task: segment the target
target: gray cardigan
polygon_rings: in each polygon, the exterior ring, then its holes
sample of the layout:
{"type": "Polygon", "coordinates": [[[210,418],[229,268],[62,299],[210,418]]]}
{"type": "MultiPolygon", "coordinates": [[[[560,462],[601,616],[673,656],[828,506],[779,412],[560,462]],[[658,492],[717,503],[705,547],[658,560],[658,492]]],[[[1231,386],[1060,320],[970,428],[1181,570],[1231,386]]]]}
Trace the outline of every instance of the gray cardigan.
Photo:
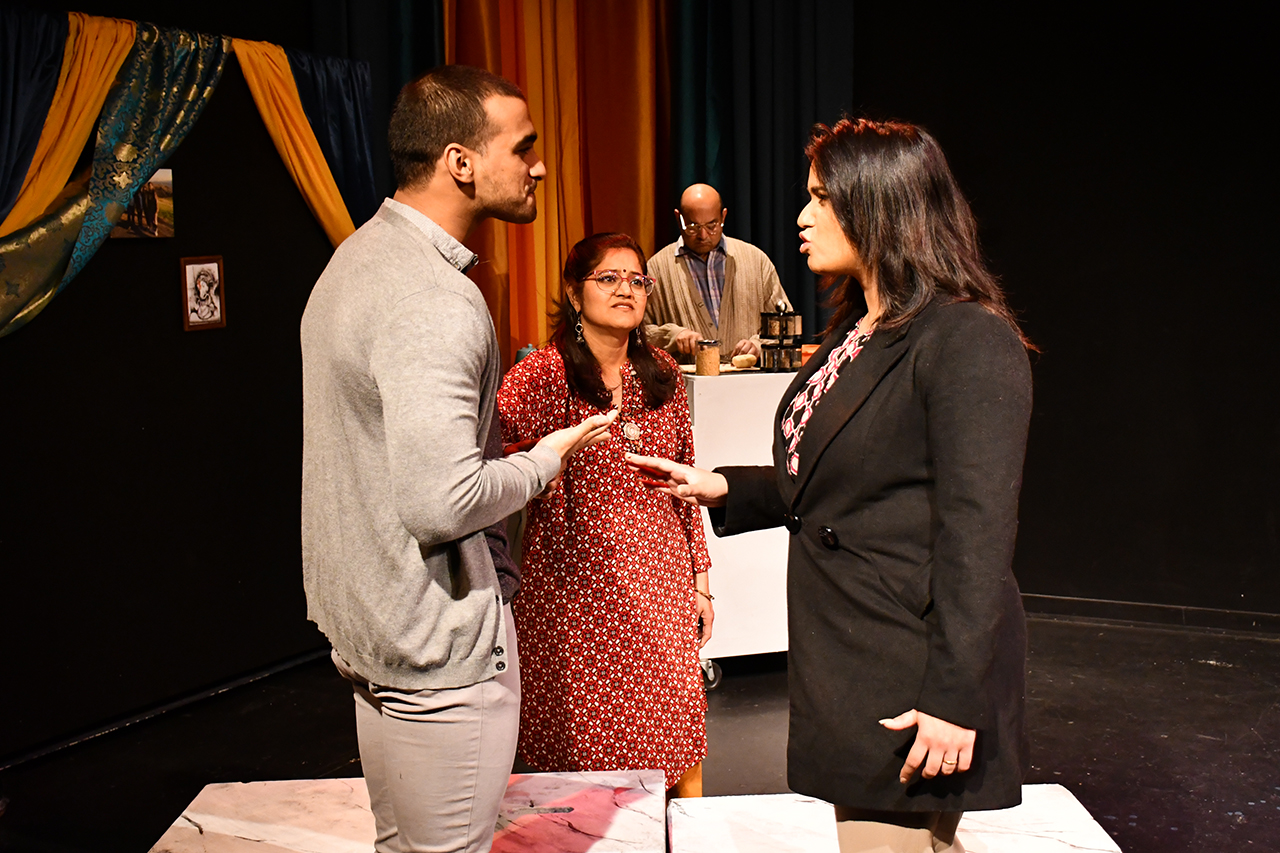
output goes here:
{"type": "Polygon", "coordinates": [[[500,378],[500,358],[491,318],[479,290],[463,273],[475,256],[421,213],[389,200],[377,214],[339,247],[311,293],[302,321],[303,394],[302,557],[308,612],[344,660],[371,682],[406,689],[439,689],[470,685],[493,677],[506,666],[498,640],[506,635],[499,589],[483,528],[517,511],[559,471],[559,455],[543,447],[502,459],[482,459],[500,378]]]}

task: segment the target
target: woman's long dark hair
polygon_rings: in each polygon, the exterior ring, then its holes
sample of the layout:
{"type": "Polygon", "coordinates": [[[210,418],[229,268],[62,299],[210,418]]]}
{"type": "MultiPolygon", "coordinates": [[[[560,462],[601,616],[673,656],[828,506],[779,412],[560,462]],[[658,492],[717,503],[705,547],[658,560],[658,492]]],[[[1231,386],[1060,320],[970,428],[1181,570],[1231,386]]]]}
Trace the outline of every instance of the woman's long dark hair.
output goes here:
{"type": "MultiPolygon", "coordinates": [[[[912,320],[934,297],[949,301],[974,301],[1006,321],[1029,349],[1036,349],[1022,333],[995,276],[987,268],[980,249],[976,222],[937,142],[920,127],[906,123],[844,118],[833,127],[816,124],[806,151],[819,182],[825,189],[839,224],[870,273],[875,276],[882,311],[877,326],[891,329],[912,320]]],[[[836,309],[827,333],[844,323],[859,304],[860,283],[848,278],[835,282],[831,303],[836,309]]]]}
{"type": "MultiPolygon", "coordinates": [[[[581,301],[584,277],[591,273],[610,250],[623,249],[634,251],[643,272],[648,273],[645,256],[639,245],[628,235],[612,232],[595,234],[580,241],[571,249],[564,267],[562,300],[552,313],[554,328],[551,339],[561,354],[566,368],[566,379],[571,392],[600,409],[609,409],[612,405],[612,394],[603,381],[600,364],[586,343],[577,341],[576,326],[580,318],[568,297],[571,292],[581,301]]],[[[651,409],[660,407],[673,394],[676,378],[674,372],[654,357],[644,336],[642,323],[628,338],[627,354],[633,369],[643,388],[646,406],[651,409]]]]}

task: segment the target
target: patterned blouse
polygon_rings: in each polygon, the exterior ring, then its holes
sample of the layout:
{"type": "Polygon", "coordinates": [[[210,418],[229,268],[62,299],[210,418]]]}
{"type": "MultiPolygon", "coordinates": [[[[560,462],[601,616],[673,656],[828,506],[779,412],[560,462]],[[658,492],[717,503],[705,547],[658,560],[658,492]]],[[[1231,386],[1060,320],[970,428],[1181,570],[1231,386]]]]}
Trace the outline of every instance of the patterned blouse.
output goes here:
{"type": "MultiPolygon", "coordinates": [[[[705,698],[699,666],[694,575],[710,567],[701,512],[685,502],[648,489],[623,460],[624,450],[694,463],[691,423],[684,384],[670,355],[651,347],[654,356],[677,374],[672,396],[656,410],[645,407],[642,383],[626,366],[620,416],[611,429],[612,439],[577,452],[567,465],[560,488],[548,497],[530,502],[524,536],[522,589],[513,604],[519,643],[522,695],[518,753],[533,767],[546,771],[664,769],[669,787],[706,755],[705,698]]],[[[600,411],[568,391],[562,355],[552,346],[531,353],[506,375],[497,399],[505,443],[535,439],[600,411]]]]}
{"type": "Polygon", "coordinates": [[[781,431],[787,443],[787,453],[786,466],[789,474],[793,479],[798,475],[799,461],[798,446],[808,421],[824,393],[833,386],[842,368],[855,359],[871,335],[860,331],[860,322],[851,329],[842,343],[832,351],[822,366],[795,395],[785,412],[781,422],[781,431]]]}

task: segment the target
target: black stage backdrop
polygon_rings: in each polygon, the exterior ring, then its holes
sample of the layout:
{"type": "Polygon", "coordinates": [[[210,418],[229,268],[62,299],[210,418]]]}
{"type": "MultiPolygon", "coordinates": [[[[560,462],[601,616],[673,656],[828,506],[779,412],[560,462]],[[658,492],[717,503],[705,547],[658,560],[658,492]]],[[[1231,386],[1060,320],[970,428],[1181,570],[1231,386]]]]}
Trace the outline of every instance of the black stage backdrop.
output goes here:
{"type": "MultiPolygon", "coordinates": [[[[1023,11],[975,11],[975,4],[932,4],[926,13],[912,4],[860,3],[856,15],[855,88],[859,108],[878,118],[896,117],[923,123],[938,137],[976,211],[989,254],[1041,355],[1035,361],[1035,404],[1025,476],[1016,569],[1024,593],[1174,606],[1170,609],[1097,607],[1086,601],[1030,601],[1031,606],[1090,615],[1137,615],[1194,622],[1213,615],[1182,610],[1192,607],[1280,614],[1280,381],[1275,329],[1277,311],[1275,142],[1268,127],[1275,93],[1261,14],[1228,4],[1181,16],[1133,4],[1134,13],[1066,6],[1023,11]]],[[[1219,621],[1223,625],[1280,627],[1275,616],[1219,621]]]]}
{"type": "MultiPolygon", "coordinates": [[[[174,170],[176,236],[170,239],[109,240],[76,279],[31,324],[0,341],[0,433],[5,439],[5,471],[0,477],[0,648],[0,679],[9,685],[0,701],[0,765],[76,736],[323,649],[325,640],[306,618],[300,567],[301,385],[298,325],[311,288],[332,250],[278,157],[233,56],[202,117],[166,164],[174,170]],[[179,257],[223,255],[227,290],[228,328],[186,333],[181,328],[179,257]]],[[[391,189],[384,134],[391,103],[403,82],[442,56],[437,9],[405,0],[295,0],[176,5],[162,0],[90,0],[78,3],[25,3],[52,12],[66,9],[265,41],[316,53],[370,61],[374,92],[373,142],[379,199],[391,189]]]]}
{"type": "MultiPolygon", "coordinates": [[[[720,164],[732,218],[788,268],[790,224],[803,201],[804,162],[798,149],[810,120],[835,121],[852,61],[854,110],[921,122],[938,136],[975,207],[989,254],[1043,354],[1036,361],[1036,395],[1016,568],[1024,589],[1046,605],[1088,614],[1091,599],[1186,607],[1280,614],[1280,509],[1273,485],[1280,471],[1279,355],[1272,340],[1277,280],[1267,250],[1276,225],[1271,142],[1260,126],[1274,99],[1264,82],[1262,23],[1220,7],[1176,20],[1088,12],[994,15],[952,5],[859,4],[847,53],[831,43],[847,23],[823,4],[778,2],[720,17],[771,60],[733,46],[731,154],[720,164]],[[798,12],[770,43],[774,7],[798,12]],[[809,79],[819,100],[792,103],[809,79]],[[766,155],[754,137],[780,134],[766,155]]],[[[286,175],[233,61],[203,116],[175,156],[176,238],[110,242],[35,322],[0,342],[0,430],[7,452],[0,496],[1,644],[0,761],[324,647],[304,616],[299,560],[300,394],[297,325],[308,291],[330,254],[327,242],[286,175]],[[223,254],[227,280],[228,329],[182,333],[177,258],[223,254]]],[[[260,39],[299,49],[372,61],[375,95],[386,107],[403,77],[431,63],[404,53],[437,51],[434,17],[402,3],[295,2],[203,5],[98,0],[76,5],[82,11],[260,39]]],[[[783,280],[802,304],[804,273],[783,280]]],[[[374,118],[380,157],[385,114],[374,118]]]]}
{"type": "Polygon", "coordinates": [[[265,130],[237,62],[231,58],[205,113],[165,166],[174,169],[175,237],[166,239],[110,239],[72,283],[32,323],[0,341],[5,443],[0,550],[5,568],[0,614],[4,699],[0,704],[0,764],[3,759],[323,646],[323,638],[305,618],[299,559],[301,378],[298,323],[309,292],[332,252],[328,242],[287,173],[265,130]],[[183,332],[179,257],[221,255],[224,261],[227,325],[224,329],[183,332]]]}

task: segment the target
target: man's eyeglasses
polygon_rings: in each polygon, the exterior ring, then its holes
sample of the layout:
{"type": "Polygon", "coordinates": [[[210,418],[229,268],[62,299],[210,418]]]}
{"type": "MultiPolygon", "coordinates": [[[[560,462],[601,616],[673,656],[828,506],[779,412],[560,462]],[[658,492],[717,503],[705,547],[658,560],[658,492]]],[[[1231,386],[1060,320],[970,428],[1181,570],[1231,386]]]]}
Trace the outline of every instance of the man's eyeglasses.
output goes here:
{"type": "Polygon", "coordinates": [[[593,281],[599,289],[609,295],[614,295],[620,291],[624,283],[631,293],[642,288],[645,294],[651,294],[655,288],[656,280],[649,276],[637,273],[632,273],[616,270],[598,270],[585,277],[583,281],[593,281]]]}
{"type": "Polygon", "coordinates": [[[687,234],[694,235],[701,231],[705,231],[708,235],[713,236],[719,233],[723,225],[723,219],[700,224],[687,222],[681,214],[679,217],[682,231],[687,234]]]}

